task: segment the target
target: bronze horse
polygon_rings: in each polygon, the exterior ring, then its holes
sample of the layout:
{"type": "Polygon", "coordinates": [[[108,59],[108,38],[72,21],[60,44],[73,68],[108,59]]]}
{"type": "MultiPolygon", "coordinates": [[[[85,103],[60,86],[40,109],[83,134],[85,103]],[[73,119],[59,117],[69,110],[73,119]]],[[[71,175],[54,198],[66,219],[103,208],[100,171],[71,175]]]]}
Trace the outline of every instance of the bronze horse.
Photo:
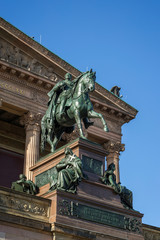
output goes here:
{"type": "Polygon", "coordinates": [[[93,110],[93,106],[90,100],[88,93],[95,90],[95,85],[96,73],[91,70],[82,74],[78,77],[76,81],[74,79],[74,86],[72,90],[71,97],[67,101],[65,107],[65,115],[62,116],[60,110],[60,104],[57,105],[57,99],[54,95],[51,100],[48,108],[41,122],[41,127],[42,131],[41,138],[41,149],[43,150],[47,141],[51,147],[51,152],[55,151],[56,146],[64,132],[71,133],[74,129],[74,124],[77,123],[79,132],[81,138],[86,139],[83,133],[82,128],[81,119],[86,123],[88,118],[100,118],[104,127],[104,131],[108,132],[108,128],[106,123],[102,115],[103,114],[98,113],[93,110]]]}

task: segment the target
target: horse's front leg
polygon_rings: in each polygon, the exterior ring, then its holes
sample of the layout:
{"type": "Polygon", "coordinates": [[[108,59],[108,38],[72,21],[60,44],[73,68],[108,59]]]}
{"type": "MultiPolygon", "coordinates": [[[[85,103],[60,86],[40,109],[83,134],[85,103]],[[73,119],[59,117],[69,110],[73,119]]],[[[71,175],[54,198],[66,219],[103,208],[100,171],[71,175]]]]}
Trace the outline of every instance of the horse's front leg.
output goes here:
{"type": "Polygon", "coordinates": [[[104,128],[104,131],[109,132],[109,130],[105,121],[102,115],[102,114],[96,112],[92,110],[90,111],[88,111],[88,117],[91,118],[100,118],[104,128]]]}
{"type": "Polygon", "coordinates": [[[83,133],[81,121],[79,111],[77,110],[76,109],[74,113],[75,115],[75,119],[78,126],[80,137],[84,139],[87,139],[84,135],[83,133]]]}

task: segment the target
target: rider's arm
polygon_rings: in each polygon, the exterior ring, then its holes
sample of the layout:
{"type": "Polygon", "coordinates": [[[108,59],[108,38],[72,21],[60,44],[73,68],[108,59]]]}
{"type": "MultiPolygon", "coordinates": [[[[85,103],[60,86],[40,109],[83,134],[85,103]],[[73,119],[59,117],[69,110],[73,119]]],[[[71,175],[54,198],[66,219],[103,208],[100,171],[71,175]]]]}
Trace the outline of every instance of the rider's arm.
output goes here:
{"type": "Polygon", "coordinates": [[[62,87],[64,83],[63,82],[63,81],[59,82],[51,89],[51,90],[47,95],[50,97],[52,97],[54,93],[55,92],[56,92],[60,89],[61,85],[62,87]]]}

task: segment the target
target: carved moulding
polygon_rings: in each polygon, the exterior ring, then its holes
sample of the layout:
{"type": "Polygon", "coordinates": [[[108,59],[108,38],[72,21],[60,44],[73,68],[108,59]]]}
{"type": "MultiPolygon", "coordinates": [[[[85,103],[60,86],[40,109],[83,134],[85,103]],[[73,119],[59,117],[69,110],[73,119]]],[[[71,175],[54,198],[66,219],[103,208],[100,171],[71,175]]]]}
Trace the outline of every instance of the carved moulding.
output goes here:
{"type": "MultiPolygon", "coordinates": [[[[111,105],[104,103],[97,101],[99,100],[92,99],[92,102],[95,110],[96,110],[103,115],[106,121],[110,121],[111,123],[109,127],[110,130],[113,124],[118,126],[122,126],[124,123],[128,122],[134,118],[134,116],[129,115],[124,111],[114,107],[113,103],[111,103],[111,105]]],[[[109,102],[108,98],[107,101],[108,102],[109,102]]]]}
{"type": "MultiPolygon", "coordinates": [[[[14,102],[22,105],[22,103],[25,102],[23,105],[25,105],[24,108],[26,108],[28,101],[26,104],[26,99],[27,100],[34,102],[36,105],[37,107],[37,103],[41,105],[46,108],[46,105],[48,101],[47,92],[45,89],[43,89],[35,84],[28,83],[27,81],[23,81],[17,77],[15,76],[13,76],[6,72],[0,72],[1,79],[0,80],[0,89],[5,93],[11,94],[12,95],[18,98],[21,98],[21,101],[17,100],[11,102],[13,103],[14,102]]],[[[33,106],[31,103],[29,108],[30,110],[34,107],[33,106]]]]}
{"type": "Polygon", "coordinates": [[[135,117],[138,111],[136,109],[129,105],[121,99],[114,95],[109,91],[98,84],[96,82],[96,90],[94,91],[99,92],[102,94],[107,97],[108,100],[112,100],[110,101],[112,102],[123,109],[123,110],[128,112],[134,116],[135,117]]]}

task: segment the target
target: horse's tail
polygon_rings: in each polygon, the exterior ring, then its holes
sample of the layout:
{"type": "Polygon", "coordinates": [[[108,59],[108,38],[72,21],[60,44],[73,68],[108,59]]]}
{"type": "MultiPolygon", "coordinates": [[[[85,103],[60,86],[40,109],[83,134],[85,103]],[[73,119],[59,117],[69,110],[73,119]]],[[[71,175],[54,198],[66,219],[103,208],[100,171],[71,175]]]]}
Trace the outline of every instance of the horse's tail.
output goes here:
{"type": "Polygon", "coordinates": [[[41,134],[41,152],[43,152],[45,148],[46,142],[46,136],[42,136],[41,134]]]}
{"type": "Polygon", "coordinates": [[[41,152],[43,152],[44,151],[47,139],[46,132],[47,128],[46,130],[46,119],[44,118],[45,116],[42,118],[41,125],[41,146],[40,144],[41,148],[41,152]]]}

